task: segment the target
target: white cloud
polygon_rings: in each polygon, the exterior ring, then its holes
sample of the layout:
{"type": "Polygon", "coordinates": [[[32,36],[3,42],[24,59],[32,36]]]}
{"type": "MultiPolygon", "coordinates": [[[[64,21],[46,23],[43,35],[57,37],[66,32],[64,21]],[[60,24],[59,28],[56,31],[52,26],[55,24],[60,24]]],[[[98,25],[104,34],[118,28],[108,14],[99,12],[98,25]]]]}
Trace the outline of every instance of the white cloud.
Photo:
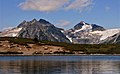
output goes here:
{"type": "Polygon", "coordinates": [[[63,7],[66,2],[68,2],[68,0],[27,0],[24,2],[19,4],[20,7],[24,10],[35,10],[39,11],[48,12],[56,10],[58,10],[58,9],[63,7]]]}
{"type": "Polygon", "coordinates": [[[71,9],[75,9],[81,11],[85,10],[83,9],[91,8],[91,7],[93,4],[93,0],[76,0],[74,1],[66,7],[67,10],[71,9]]]}
{"type": "Polygon", "coordinates": [[[88,8],[93,4],[93,0],[25,0],[25,2],[20,3],[18,6],[24,10],[32,10],[45,12],[49,12],[59,10],[61,9],[66,10],[72,10],[70,9],[75,10],[73,9],[77,10],[82,11],[87,8],[88,8]]]}
{"type": "Polygon", "coordinates": [[[69,23],[71,22],[64,20],[59,20],[57,24],[59,27],[65,27],[71,24],[69,23]]]}

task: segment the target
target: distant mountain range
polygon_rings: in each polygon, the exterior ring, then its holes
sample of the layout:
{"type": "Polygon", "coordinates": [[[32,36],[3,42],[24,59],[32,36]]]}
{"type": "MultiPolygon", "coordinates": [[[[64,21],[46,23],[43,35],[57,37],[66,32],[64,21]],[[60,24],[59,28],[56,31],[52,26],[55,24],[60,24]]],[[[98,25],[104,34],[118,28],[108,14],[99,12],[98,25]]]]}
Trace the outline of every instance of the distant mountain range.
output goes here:
{"type": "Polygon", "coordinates": [[[89,24],[83,21],[82,21],[76,25],[71,29],[67,30],[65,30],[61,28],[55,27],[54,25],[47,21],[43,19],[40,19],[39,21],[35,19],[31,20],[33,21],[24,21],[17,26],[17,27],[10,29],[5,30],[1,32],[0,33],[0,37],[12,37],[29,38],[33,38],[31,39],[37,38],[39,40],[44,40],[58,42],[62,42],[78,44],[103,44],[101,43],[106,44],[120,44],[120,29],[105,29],[104,27],[94,24],[89,24]]]}

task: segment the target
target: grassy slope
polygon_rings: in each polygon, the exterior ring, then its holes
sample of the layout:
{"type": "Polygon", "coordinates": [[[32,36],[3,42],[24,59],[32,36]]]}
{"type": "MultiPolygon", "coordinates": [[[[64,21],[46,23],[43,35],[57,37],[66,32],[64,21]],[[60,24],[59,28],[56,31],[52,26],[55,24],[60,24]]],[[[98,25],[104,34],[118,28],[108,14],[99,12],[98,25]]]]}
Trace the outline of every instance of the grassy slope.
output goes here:
{"type": "Polygon", "coordinates": [[[27,43],[34,43],[36,42],[31,39],[21,38],[9,37],[0,37],[0,41],[3,41],[7,40],[11,42],[12,43],[23,45],[27,45],[27,43]]]}
{"type": "Polygon", "coordinates": [[[1,39],[0,37],[0,41],[4,41],[7,40],[11,42],[16,44],[27,45],[27,43],[31,43],[42,44],[47,45],[60,46],[65,47],[65,49],[72,51],[70,52],[77,51],[81,51],[85,53],[86,54],[120,54],[120,44],[75,44],[61,43],[56,42],[44,41],[40,41],[40,43],[38,43],[31,39],[21,38],[14,38],[6,37],[2,37],[1,39]]]}

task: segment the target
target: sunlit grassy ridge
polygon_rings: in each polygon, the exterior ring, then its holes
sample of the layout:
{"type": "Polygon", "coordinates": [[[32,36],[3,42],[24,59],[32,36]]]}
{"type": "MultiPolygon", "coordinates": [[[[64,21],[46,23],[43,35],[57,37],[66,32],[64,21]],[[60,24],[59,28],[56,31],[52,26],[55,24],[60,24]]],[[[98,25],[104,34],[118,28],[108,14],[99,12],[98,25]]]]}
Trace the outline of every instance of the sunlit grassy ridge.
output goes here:
{"type": "Polygon", "coordinates": [[[41,41],[44,43],[49,45],[62,46],[71,51],[81,51],[85,53],[86,54],[120,54],[120,44],[75,44],[61,43],[55,42],[41,41]]]}
{"type": "Polygon", "coordinates": [[[4,37],[2,37],[1,36],[0,41],[4,41],[7,40],[13,43],[23,45],[27,45],[29,43],[41,45],[46,45],[59,46],[64,47],[66,49],[71,51],[72,52],[76,52],[80,51],[84,53],[82,54],[120,54],[120,44],[73,44],[63,43],[57,42],[43,41],[37,41],[33,39],[19,38],[4,37]]]}

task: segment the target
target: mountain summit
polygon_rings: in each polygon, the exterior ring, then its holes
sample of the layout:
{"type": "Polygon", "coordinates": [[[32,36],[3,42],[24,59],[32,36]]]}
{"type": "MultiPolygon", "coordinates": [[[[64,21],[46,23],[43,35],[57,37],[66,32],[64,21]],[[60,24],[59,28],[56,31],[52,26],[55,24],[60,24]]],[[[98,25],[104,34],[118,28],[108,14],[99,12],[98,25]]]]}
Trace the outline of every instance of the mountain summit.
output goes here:
{"type": "Polygon", "coordinates": [[[82,21],[74,26],[74,27],[68,30],[61,29],[56,27],[51,23],[43,19],[38,20],[34,19],[30,21],[27,21],[25,20],[19,24],[16,28],[14,28],[0,32],[0,37],[14,37],[25,38],[29,38],[33,39],[35,38],[39,40],[44,40],[58,42],[63,42],[79,44],[93,44],[108,43],[108,44],[111,43],[120,43],[120,29],[105,29],[104,27],[94,24],[90,24],[83,21],[82,21]]]}
{"type": "Polygon", "coordinates": [[[32,21],[25,23],[23,23],[19,24],[23,26],[19,26],[17,27],[22,27],[22,30],[18,33],[18,37],[25,38],[33,38],[31,39],[37,38],[39,40],[45,40],[59,42],[65,42],[69,43],[69,41],[66,37],[60,30],[60,29],[54,26],[54,25],[43,19],[41,19],[38,21],[35,19],[32,20],[32,21]]]}
{"type": "Polygon", "coordinates": [[[75,28],[73,29],[78,30],[82,28],[85,29],[89,28],[90,30],[90,27],[92,31],[102,31],[106,30],[102,27],[95,24],[90,24],[86,23],[83,21],[82,21],[73,27],[75,28]]]}
{"type": "Polygon", "coordinates": [[[107,30],[101,26],[94,24],[89,24],[83,21],[81,21],[81,22],[74,26],[75,27],[66,31],[64,31],[64,33],[71,42],[77,44],[98,44],[104,41],[102,40],[106,40],[105,39],[110,37],[120,32],[120,29],[109,29],[107,30]]]}
{"type": "Polygon", "coordinates": [[[51,23],[43,19],[40,19],[39,22],[45,24],[51,24],[51,23]]]}

